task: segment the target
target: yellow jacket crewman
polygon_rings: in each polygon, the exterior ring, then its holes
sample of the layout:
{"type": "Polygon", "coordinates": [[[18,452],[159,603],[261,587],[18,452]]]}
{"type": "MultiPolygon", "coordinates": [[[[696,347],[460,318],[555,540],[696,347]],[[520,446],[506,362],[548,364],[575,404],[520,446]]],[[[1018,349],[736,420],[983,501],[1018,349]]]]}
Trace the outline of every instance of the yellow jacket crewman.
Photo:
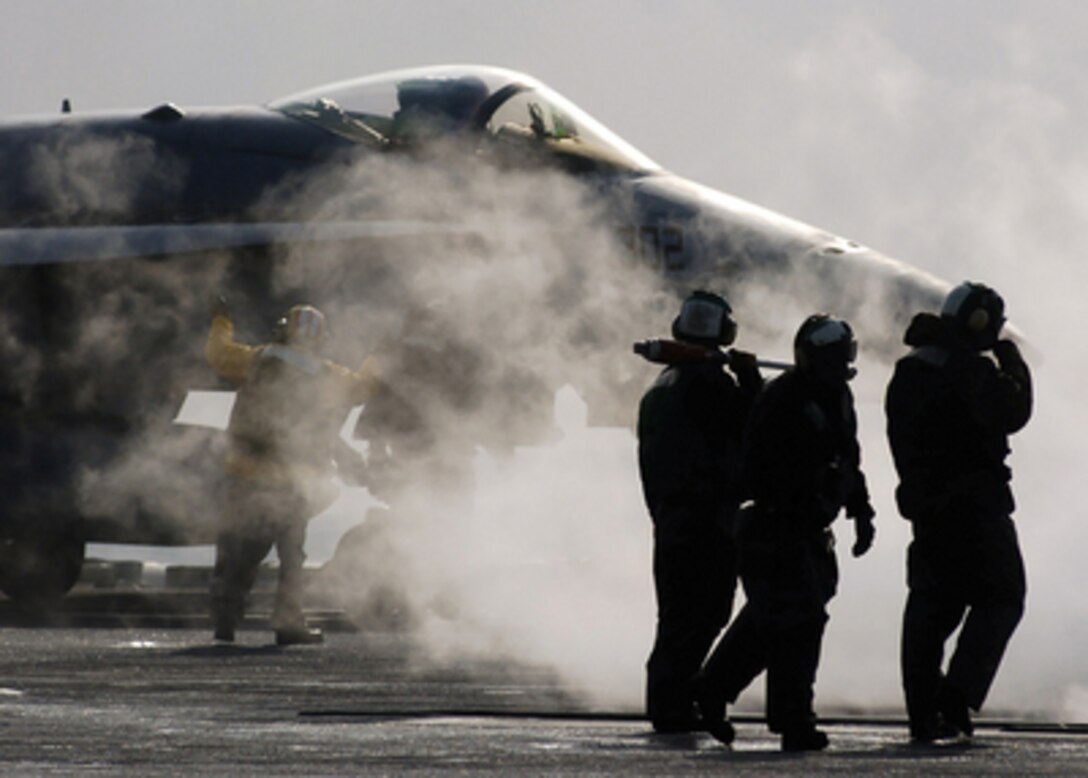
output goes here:
{"type": "Polygon", "coordinates": [[[226,499],[220,526],[212,588],[212,611],[216,640],[233,641],[235,626],[243,614],[245,598],[254,583],[260,563],[275,544],[281,565],[272,622],[279,644],[320,642],[322,633],[306,626],[301,607],[301,576],[305,559],[303,548],[307,521],[330,506],[339,492],[333,477],[338,467],[351,467],[345,456],[358,457],[338,436],[350,407],[364,403],[374,392],[378,383],[375,361],[370,358],[355,372],[320,355],[328,333],[324,315],[311,305],[293,306],[277,325],[276,335],[270,343],[254,346],[238,342],[225,303],[219,299],[213,307],[213,318],[205,349],[205,358],[216,371],[238,387],[228,426],[229,447],[225,464],[227,479],[226,499]]]}

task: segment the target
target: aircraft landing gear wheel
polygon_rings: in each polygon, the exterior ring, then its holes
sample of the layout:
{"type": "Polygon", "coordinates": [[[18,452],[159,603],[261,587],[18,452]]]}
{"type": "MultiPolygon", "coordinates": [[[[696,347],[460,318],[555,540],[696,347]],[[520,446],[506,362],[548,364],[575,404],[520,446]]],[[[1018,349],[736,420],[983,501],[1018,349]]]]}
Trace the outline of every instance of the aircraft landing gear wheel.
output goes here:
{"type": "Polygon", "coordinates": [[[78,579],[84,559],[85,547],[83,541],[70,538],[56,539],[37,537],[33,538],[9,538],[0,540],[0,590],[14,600],[19,608],[29,614],[43,614],[55,609],[59,601],[74,585],[78,579]]]}

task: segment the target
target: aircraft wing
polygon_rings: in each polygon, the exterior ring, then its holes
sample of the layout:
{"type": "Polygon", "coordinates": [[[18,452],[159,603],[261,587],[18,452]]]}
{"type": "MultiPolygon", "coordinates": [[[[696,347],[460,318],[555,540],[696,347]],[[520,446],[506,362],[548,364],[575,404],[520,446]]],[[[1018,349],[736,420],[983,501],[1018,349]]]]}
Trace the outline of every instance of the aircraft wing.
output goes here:
{"type": "Polygon", "coordinates": [[[131,226],[97,226],[0,229],[0,266],[76,263],[110,259],[157,258],[190,253],[264,246],[410,237],[457,236],[471,234],[474,228],[468,224],[412,220],[383,220],[377,221],[294,222],[202,224],[162,224],[131,226]]]}

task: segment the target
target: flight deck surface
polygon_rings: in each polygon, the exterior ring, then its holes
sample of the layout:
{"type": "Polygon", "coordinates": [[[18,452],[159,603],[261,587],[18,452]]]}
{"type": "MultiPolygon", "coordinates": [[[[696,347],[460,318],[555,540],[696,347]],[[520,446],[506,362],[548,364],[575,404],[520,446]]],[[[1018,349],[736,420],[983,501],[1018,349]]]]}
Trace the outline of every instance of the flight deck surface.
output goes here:
{"type": "Polygon", "coordinates": [[[515,775],[671,775],[721,773],[735,775],[1088,775],[1088,738],[1080,731],[1024,722],[1020,726],[982,721],[970,746],[911,747],[901,721],[827,718],[831,747],[821,754],[785,755],[759,719],[741,719],[734,750],[727,750],[705,735],[657,736],[635,713],[589,710],[561,688],[548,668],[493,661],[438,663],[417,655],[403,634],[339,630],[332,628],[323,646],[277,648],[266,630],[242,630],[234,645],[215,644],[203,628],[5,626],[0,652],[0,774],[9,775],[515,775]]]}

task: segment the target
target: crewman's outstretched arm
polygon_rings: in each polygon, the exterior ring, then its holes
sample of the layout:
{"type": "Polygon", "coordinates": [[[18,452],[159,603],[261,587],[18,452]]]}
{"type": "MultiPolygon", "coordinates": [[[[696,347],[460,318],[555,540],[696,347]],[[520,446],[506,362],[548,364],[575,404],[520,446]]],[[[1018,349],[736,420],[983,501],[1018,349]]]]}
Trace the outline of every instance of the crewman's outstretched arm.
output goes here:
{"type": "Polygon", "coordinates": [[[204,352],[207,362],[221,375],[234,384],[240,384],[244,382],[258,350],[257,348],[235,341],[233,335],[234,328],[230,319],[222,314],[213,317],[204,352]]]}
{"type": "Polygon", "coordinates": [[[380,377],[378,362],[375,357],[371,356],[366,358],[358,370],[352,371],[345,366],[334,363],[329,363],[343,393],[350,405],[358,405],[364,403],[372,397],[379,387],[380,377]]]}

